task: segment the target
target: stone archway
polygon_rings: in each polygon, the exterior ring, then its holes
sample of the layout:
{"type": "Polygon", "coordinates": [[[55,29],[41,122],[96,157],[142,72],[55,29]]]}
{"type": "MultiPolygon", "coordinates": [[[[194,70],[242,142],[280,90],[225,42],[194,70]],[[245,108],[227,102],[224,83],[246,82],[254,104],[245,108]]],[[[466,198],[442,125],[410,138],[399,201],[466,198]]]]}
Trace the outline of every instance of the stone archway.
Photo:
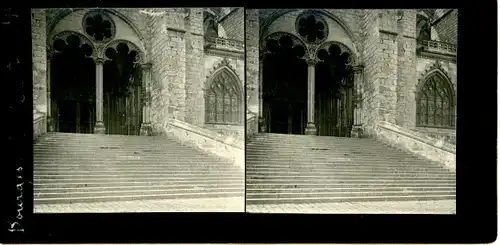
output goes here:
{"type": "MultiPolygon", "coordinates": [[[[76,106],[70,106],[69,111],[76,110],[71,117],[70,124],[76,126],[68,127],[64,131],[80,133],[100,133],[133,135],[142,134],[151,135],[151,128],[149,112],[150,104],[150,90],[149,85],[151,64],[147,63],[144,49],[139,36],[130,36],[131,40],[120,38],[128,33],[133,33],[133,27],[127,27],[126,22],[114,23],[119,20],[113,17],[110,12],[99,9],[81,10],[77,13],[66,15],[51,27],[48,40],[49,52],[57,55],[64,52],[64,43],[75,43],[73,36],[78,37],[81,53],[85,53],[84,58],[89,60],[86,72],[73,72],[74,80],[85,80],[87,84],[77,90],[89,93],[82,99],[77,100],[76,106]],[[85,121],[84,130],[79,130],[82,126],[81,120],[85,121]],[[81,28],[73,24],[78,22],[82,24],[81,28]],[[130,30],[117,30],[118,27],[122,28],[129,28],[130,30]],[[87,124],[95,124],[87,128],[87,124]],[[83,119],[79,118],[83,115],[83,119]]],[[[61,131],[59,114],[57,104],[49,103],[48,125],[49,131],[61,131]]],[[[55,55],[50,55],[48,65],[50,70],[49,83],[53,83],[48,89],[48,97],[53,101],[50,91],[58,91],[59,83],[54,83],[61,72],[53,69],[55,55]]],[[[71,102],[76,99],[70,96],[71,102]]]]}
{"type": "MultiPolygon", "coordinates": [[[[341,42],[332,40],[328,23],[321,12],[307,10],[286,16],[288,22],[291,16],[295,16],[295,24],[293,30],[290,24],[274,25],[267,23],[274,32],[283,26],[286,32],[278,31],[272,33],[261,39],[261,62],[260,67],[261,79],[260,131],[266,132],[296,134],[304,134],[347,137],[351,136],[351,130],[360,124],[360,87],[361,79],[356,52],[341,42]]],[[[269,32],[261,30],[261,34],[269,32]]],[[[356,44],[352,41],[351,46],[356,44]]]]}

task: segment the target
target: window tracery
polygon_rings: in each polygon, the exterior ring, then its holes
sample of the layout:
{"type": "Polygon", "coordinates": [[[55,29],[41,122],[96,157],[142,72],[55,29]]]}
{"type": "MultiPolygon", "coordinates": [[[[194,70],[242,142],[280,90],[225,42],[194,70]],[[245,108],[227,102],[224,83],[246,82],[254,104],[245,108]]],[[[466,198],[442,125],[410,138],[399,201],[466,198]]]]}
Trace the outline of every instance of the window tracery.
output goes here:
{"type": "Polygon", "coordinates": [[[99,11],[92,11],[87,14],[83,19],[83,26],[86,33],[90,36],[97,41],[107,41],[113,38],[115,31],[115,27],[113,22],[108,16],[103,13],[99,11]]]}
{"type": "Polygon", "coordinates": [[[454,100],[453,91],[448,81],[436,72],[433,72],[425,81],[417,96],[417,126],[432,127],[455,127],[454,100]]]}
{"type": "Polygon", "coordinates": [[[205,122],[209,124],[241,124],[241,113],[240,92],[237,86],[237,81],[234,76],[225,68],[223,68],[213,76],[210,85],[206,91],[205,102],[206,113],[205,122]]]}

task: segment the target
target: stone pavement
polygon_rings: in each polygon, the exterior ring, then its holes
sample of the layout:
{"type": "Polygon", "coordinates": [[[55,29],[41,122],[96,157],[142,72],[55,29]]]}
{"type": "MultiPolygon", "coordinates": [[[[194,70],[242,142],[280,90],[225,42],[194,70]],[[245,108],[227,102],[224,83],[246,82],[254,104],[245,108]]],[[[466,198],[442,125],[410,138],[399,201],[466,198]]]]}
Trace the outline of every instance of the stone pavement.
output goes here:
{"type": "Polygon", "coordinates": [[[231,198],[220,198],[186,199],[158,200],[125,201],[113,202],[76,203],[70,204],[47,204],[37,205],[33,208],[35,213],[111,213],[134,212],[244,212],[244,198],[241,197],[231,198]]]}
{"type": "Polygon", "coordinates": [[[442,200],[440,201],[402,201],[372,202],[353,202],[331,203],[298,204],[277,204],[255,205],[247,205],[246,208],[247,212],[260,213],[311,213],[350,214],[348,213],[357,214],[456,214],[456,200],[442,200]]]}

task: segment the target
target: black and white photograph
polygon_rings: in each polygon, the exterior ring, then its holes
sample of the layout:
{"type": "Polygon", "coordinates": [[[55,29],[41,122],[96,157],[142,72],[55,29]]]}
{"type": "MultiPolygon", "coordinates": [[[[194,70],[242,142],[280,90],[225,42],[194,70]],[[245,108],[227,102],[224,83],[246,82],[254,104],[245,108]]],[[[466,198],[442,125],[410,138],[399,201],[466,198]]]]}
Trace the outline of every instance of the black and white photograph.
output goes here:
{"type": "Polygon", "coordinates": [[[247,110],[246,175],[246,211],[253,213],[413,214],[456,214],[456,167],[457,19],[458,9],[246,9],[247,110]]]}
{"type": "Polygon", "coordinates": [[[245,85],[244,8],[218,7],[214,8],[102,8],[32,9],[33,107],[34,213],[193,212],[244,212],[245,85]]]}

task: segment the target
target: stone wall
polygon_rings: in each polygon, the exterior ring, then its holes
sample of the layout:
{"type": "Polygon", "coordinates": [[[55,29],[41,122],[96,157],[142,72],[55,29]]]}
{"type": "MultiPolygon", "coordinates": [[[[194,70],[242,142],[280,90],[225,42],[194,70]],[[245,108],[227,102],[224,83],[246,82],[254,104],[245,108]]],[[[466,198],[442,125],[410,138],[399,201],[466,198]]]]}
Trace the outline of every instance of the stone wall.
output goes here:
{"type": "Polygon", "coordinates": [[[151,45],[152,51],[151,55],[152,69],[152,98],[151,115],[153,124],[162,124],[166,122],[169,117],[184,121],[186,113],[186,45],[185,41],[186,29],[184,18],[185,13],[183,9],[161,9],[157,15],[151,15],[152,20],[149,26],[151,34],[151,45]]]}
{"type": "Polygon", "coordinates": [[[458,11],[459,10],[455,9],[450,12],[445,14],[442,18],[437,20],[433,25],[433,26],[437,33],[440,41],[449,43],[457,45],[458,18],[458,11]]]}
{"type": "Polygon", "coordinates": [[[246,78],[247,110],[258,115],[259,105],[259,37],[259,28],[260,24],[259,17],[259,10],[255,9],[245,9],[246,13],[245,33],[246,43],[245,50],[246,48],[246,78]]]}
{"type": "Polygon", "coordinates": [[[403,14],[397,24],[397,30],[398,34],[397,39],[397,89],[397,94],[396,109],[397,113],[395,123],[400,126],[407,127],[411,127],[414,123],[415,105],[415,94],[413,91],[416,78],[416,10],[404,10],[403,14]]]}
{"type": "Polygon", "coordinates": [[[378,90],[379,70],[380,70],[378,61],[380,54],[378,45],[380,41],[380,36],[378,22],[379,21],[378,10],[371,10],[363,10],[361,22],[362,38],[363,49],[362,58],[364,66],[362,88],[363,93],[362,112],[363,116],[362,120],[364,133],[368,136],[373,134],[373,128],[375,124],[380,118],[378,113],[379,103],[378,90]]]}
{"type": "Polygon", "coordinates": [[[202,126],[204,122],[204,103],[200,103],[204,100],[203,90],[204,84],[203,77],[204,69],[204,52],[203,48],[204,44],[203,21],[203,9],[197,8],[186,9],[189,11],[189,17],[186,21],[186,27],[187,31],[185,36],[186,64],[186,103],[185,101],[186,109],[186,113],[185,122],[198,126],[202,126]]]}
{"type": "Polygon", "coordinates": [[[34,110],[41,113],[47,113],[47,52],[46,42],[47,38],[46,27],[46,17],[44,9],[32,9],[32,16],[31,24],[32,28],[32,37],[33,79],[33,102],[34,110]]]}
{"type": "Polygon", "coordinates": [[[222,26],[228,39],[232,39],[240,41],[244,41],[244,8],[235,8],[235,10],[234,10],[227,15],[224,19],[222,19],[220,23],[222,26]]]}

